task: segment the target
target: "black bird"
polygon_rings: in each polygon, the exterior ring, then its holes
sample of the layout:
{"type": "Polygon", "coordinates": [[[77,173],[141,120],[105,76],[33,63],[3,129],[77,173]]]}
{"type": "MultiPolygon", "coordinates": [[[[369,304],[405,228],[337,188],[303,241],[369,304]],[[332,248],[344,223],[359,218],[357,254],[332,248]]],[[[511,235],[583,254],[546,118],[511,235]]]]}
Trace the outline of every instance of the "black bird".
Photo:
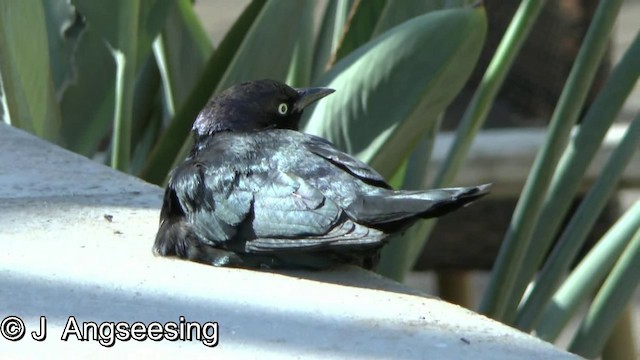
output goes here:
{"type": "Polygon", "coordinates": [[[393,190],[378,173],[366,164],[339,150],[322,138],[297,131],[304,107],[335,91],[327,88],[311,88],[295,89],[277,81],[263,80],[236,85],[211,98],[192,126],[195,142],[190,154],[171,174],[164,196],[159,228],[153,249],[156,255],[174,256],[212,265],[252,268],[302,268],[321,269],[344,263],[356,264],[368,268],[374,267],[381,248],[389,235],[403,231],[419,219],[441,216],[487,194],[489,186],[411,191],[393,190]]]}

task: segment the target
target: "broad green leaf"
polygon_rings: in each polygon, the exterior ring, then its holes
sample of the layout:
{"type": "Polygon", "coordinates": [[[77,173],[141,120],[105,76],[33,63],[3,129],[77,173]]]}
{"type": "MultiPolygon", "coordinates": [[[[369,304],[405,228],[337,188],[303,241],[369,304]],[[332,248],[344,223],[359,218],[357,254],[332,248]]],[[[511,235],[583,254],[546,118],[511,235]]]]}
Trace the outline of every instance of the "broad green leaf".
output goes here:
{"type": "Polygon", "coordinates": [[[0,122],[5,123],[8,125],[12,124],[8,115],[8,110],[3,88],[1,72],[0,73],[0,122]],[[7,114],[7,116],[4,115],[7,114]]]}
{"type": "Polygon", "coordinates": [[[348,5],[347,1],[341,1],[336,0],[329,1],[322,16],[322,20],[315,44],[311,73],[311,77],[312,83],[328,70],[329,60],[333,52],[337,49],[339,37],[342,31],[346,18],[345,14],[348,5]]]}
{"type": "MultiPolygon", "coordinates": [[[[481,82],[464,114],[458,127],[454,143],[450,148],[443,166],[439,169],[432,187],[447,187],[452,185],[455,175],[464,163],[473,139],[485,121],[489,110],[504,80],[538,16],[544,4],[544,1],[534,0],[524,0],[521,4],[506,32],[490,64],[485,73],[481,82]]],[[[402,280],[407,271],[413,267],[431,232],[437,223],[437,219],[431,219],[420,222],[406,232],[404,236],[414,240],[409,243],[404,243],[409,247],[401,251],[408,261],[404,263],[386,259],[387,253],[383,253],[381,264],[390,264],[385,274],[390,275],[397,280],[402,280]]],[[[464,5],[465,1],[445,1],[445,6],[452,7],[464,5]]]]}
{"type": "Polygon", "coordinates": [[[266,2],[253,2],[243,13],[225,37],[205,68],[205,73],[192,94],[166,130],[152,153],[151,158],[142,174],[146,180],[158,184],[162,183],[167,174],[172,163],[168,159],[182,160],[186,154],[181,150],[187,139],[188,132],[197,114],[202,108],[212,93],[220,91],[236,83],[262,78],[285,79],[295,45],[296,33],[290,30],[298,27],[304,2],[291,2],[284,0],[266,2]]]}
{"type": "Polygon", "coordinates": [[[130,171],[132,114],[135,85],[136,63],[139,54],[137,50],[138,45],[136,34],[140,9],[140,3],[134,0],[121,5],[120,12],[116,18],[118,33],[114,43],[110,43],[110,50],[116,63],[115,103],[111,152],[111,166],[121,171],[130,171]]]}
{"type": "MultiPolygon", "coordinates": [[[[152,44],[161,30],[165,27],[169,13],[171,13],[173,8],[176,7],[178,2],[174,0],[140,0],[140,10],[137,31],[137,48],[136,50],[137,58],[135,70],[139,69],[142,65],[146,57],[151,50],[152,44]]],[[[122,1],[132,1],[130,0],[119,0],[122,1]]]]}
{"type": "Polygon", "coordinates": [[[614,327],[623,311],[632,298],[638,286],[640,278],[638,274],[640,266],[640,230],[638,228],[630,241],[596,295],[569,348],[570,351],[586,358],[594,358],[601,354],[602,350],[614,327]]]}
{"type": "Polygon", "coordinates": [[[68,0],[41,0],[44,8],[47,30],[49,54],[50,68],[58,100],[60,100],[68,86],[75,80],[76,74],[75,65],[73,60],[75,52],[77,48],[78,41],[86,27],[82,19],[75,10],[68,0]]]}
{"type": "Polygon", "coordinates": [[[156,63],[156,59],[153,54],[149,54],[145,62],[137,74],[135,86],[134,90],[134,94],[131,136],[132,140],[132,155],[131,172],[136,173],[142,168],[150,150],[156,141],[162,127],[164,118],[164,107],[162,101],[162,90],[160,74],[156,63]]]}
{"type": "Polygon", "coordinates": [[[534,333],[545,341],[554,341],[563,329],[581,308],[581,307],[600,286],[634,235],[640,228],[640,202],[636,202],[607,232],[596,244],[575,268],[556,292],[542,315],[534,333]]]}
{"type": "Polygon", "coordinates": [[[151,43],[164,23],[168,9],[174,3],[168,0],[119,0],[98,2],[85,0],[73,0],[79,12],[85,16],[88,22],[105,41],[116,63],[113,128],[111,166],[120,170],[130,171],[132,117],[135,77],[138,69],[151,49],[151,43]]]}
{"type": "Polygon", "coordinates": [[[205,30],[196,15],[190,0],[180,0],[169,12],[166,23],[160,35],[154,43],[153,48],[162,76],[165,97],[170,116],[174,117],[175,109],[181,107],[199,79],[206,63],[213,51],[213,46],[205,30]]]}
{"type": "MultiPolygon", "coordinates": [[[[249,32],[242,42],[227,69],[223,77],[217,85],[215,91],[217,93],[235,84],[251,80],[268,78],[285,81],[295,47],[297,34],[289,29],[299,27],[305,3],[300,1],[292,2],[285,0],[272,0],[266,4],[256,19],[249,32]]],[[[175,157],[172,165],[179,163],[185,158],[190,148],[186,141],[175,157]]]]}
{"type": "MultiPolygon", "coordinates": [[[[553,177],[541,215],[532,237],[537,241],[527,252],[527,257],[522,266],[525,272],[531,273],[536,271],[546,256],[565,215],[580,185],[584,174],[599,148],[604,137],[640,76],[640,33],[635,40],[600,91],[565,150],[553,177]]],[[[637,147],[640,139],[640,118],[636,117],[629,126],[625,135],[618,145],[596,182],[573,216],[553,253],[560,247],[564,248],[561,258],[553,257],[556,264],[555,269],[550,274],[547,263],[543,272],[544,282],[538,282],[516,318],[516,327],[526,331],[531,327],[542,306],[546,303],[557,283],[560,282],[572,259],[582,247],[583,242],[614,189],[617,181],[637,147]],[[562,243],[570,240],[569,244],[562,243]]],[[[528,283],[528,279],[524,277],[518,281],[528,283]]]]}
{"type": "Polygon", "coordinates": [[[131,173],[137,173],[144,165],[150,152],[157,140],[161,132],[163,124],[163,107],[161,94],[157,91],[152,99],[153,100],[148,108],[150,112],[145,116],[144,121],[133,122],[133,123],[141,128],[137,130],[137,135],[134,139],[133,149],[131,164],[131,173]]]}
{"type": "Polygon", "coordinates": [[[402,189],[417,190],[424,189],[424,185],[427,181],[428,173],[431,169],[427,168],[430,161],[438,132],[439,133],[444,114],[442,113],[437,115],[436,119],[428,122],[433,125],[427,129],[423,137],[409,157],[406,176],[403,181],[402,189]]]}
{"type": "Polygon", "coordinates": [[[272,0],[267,3],[255,21],[248,34],[243,40],[241,45],[220,82],[216,88],[216,92],[222,91],[232,85],[246,81],[265,78],[269,78],[284,81],[287,75],[298,33],[290,30],[298,28],[305,2],[300,1],[272,0]]]}
{"type": "Polygon", "coordinates": [[[433,126],[434,115],[440,114],[459,91],[471,72],[480,53],[486,32],[486,19],[483,8],[468,8],[431,12],[399,25],[353,52],[342,60],[325,76],[317,83],[337,89],[336,93],[320,102],[307,125],[305,131],[328,139],[340,148],[355,155],[375,168],[385,176],[391,176],[427,129],[433,126]]]}
{"type": "Polygon", "coordinates": [[[62,117],[61,135],[64,146],[75,152],[87,156],[91,156],[96,152],[101,141],[106,138],[112,125],[114,106],[115,63],[104,43],[90,26],[83,33],[77,46],[74,61],[76,68],[75,81],[65,90],[60,105],[62,117]]]}
{"type": "Polygon", "coordinates": [[[187,0],[180,0],[169,11],[164,28],[154,42],[153,47],[154,53],[149,56],[144,66],[138,74],[135,93],[132,141],[135,148],[132,161],[132,173],[139,173],[144,166],[151,150],[158,140],[166,117],[175,117],[175,108],[182,106],[200,78],[205,65],[213,50],[211,42],[195,13],[191,1],[187,0]],[[159,86],[161,75],[163,86],[159,86]],[[159,100],[164,96],[164,104],[159,100]]]}
{"type": "Polygon", "coordinates": [[[5,122],[29,131],[43,138],[55,141],[58,137],[60,118],[60,111],[57,104],[53,80],[49,65],[48,43],[44,10],[42,4],[39,0],[27,0],[23,1],[0,1],[0,75],[3,88],[2,99],[5,122]]]}
{"type": "MultiPolygon", "coordinates": [[[[93,155],[100,145],[109,135],[109,131],[113,126],[116,103],[116,72],[115,59],[109,48],[116,49],[123,46],[113,43],[118,41],[135,42],[130,45],[136,54],[135,59],[128,63],[137,65],[131,72],[131,79],[127,79],[127,88],[134,83],[136,74],[150,53],[151,41],[158,33],[173,2],[168,0],[105,1],[71,0],[78,12],[86,18],[87,26],[80,39],[73,60],[76,66],[76,79],[63,94],[61,106],[63,117],[62,135],[66,146],[76,152],[89,156],[93,155]],[[130,12],[127,7],[139,3],[138,25],[128,33],[118,21],[128,18],[130,12]]],[[[128,89],[128,102],[132,102],[135,91],[128,89]]],[[[125,109],[130,107],[125,103],[125,109]]]]}
{"type": "Polygon", "coordinates": [[[394,27],[402,23],[419,15],[447,7],[449,1],[443,0],[411,0],[395,1],[391,0],[386,2],[386,5],[381,13],[373,31],[373,36],[377,36],[394,27]]]}
{"type": "Polygon", "coordinates": [[[313,38],[313,28],[315,12],[318,4],[316,0],[304,0],[303,8],[299,25],[298,33],[286,83],[294,87],[304,87],[309,85],[311,76],[313,57],[313,49],[314,45],[313,38]]]}
{"type": "Polygon", "coordinates": [[[243,12],[225,36],[219,46],[214,52],[207,63],[200,79],[182,107],[178,109],[176,114],[162,134],[152,151],[150,157],[139,176],[152,183],[161,184],[169,171],[172,163],[170,159],[174,159],[184,145],[193,122],[198,113],[206,103],[235,56],[244,39],[251,30],[254,23],[266,4],[265,0],[254,0],[243,12]]]}
{"type": "Polygon", "coordinates": [[[534,274],[526,271],[523,265],[528,249],[531,245],[534,227],[539,218],[554,171],[567,144],[571,130],[577,120],[587,95],[588,90],[607,47],[609,37],[623,0],[603,0],[599,4],[572,69],[550,121],[548,133],[544,143],[535,160],[520,197],[495,263],[489,285],[480,306],[481,311],[494,319],[508,323],[512,323],[516,315],[517,307],[526,288],[527,281],[518,281],[518,278],[532,279],[534,274]]]}
{"type": "Polygon", "coordinates": [[[344,31],[340,41],[339,46],[333,54],[329,62],[330,66],[347,55],[354,50],[370,40],[372,36],[377,23],[385,7],[389,1],[387,0],[368,0],[366,1],[358,0],[353,3],[350,15],[344,27],[344,31]]]}
{"type": "Polygon", "coordinates": [[[611,195],[615,191],[618,181],[637,149],[640,142],[640,113],[629,126],[624,136],[610,157],[598,178],[578,207],[539,274],[534,287],[520,308],[515,324],[520,330],[529,331],[534,327],[553,293],[582,248],[585,240],[611,195]]]}
{"type": "Polygon", "coordinates": [[[115,0],[105,1],[83,0],[70,0],[86,20],[89,26],[113,48],[118,49],[123,46],[127,46],[126,42],[135,41],[135,49],[138,59],[134,64],[136,70],[143,64],[147,54],[151,51],[151,44],[164,25],[168,14],[175,1],[171,0],[115,0]],[[130,32],[123,26],[129,21],[133,8],[138,8],[135,23],[135,28],[130,32]]]}

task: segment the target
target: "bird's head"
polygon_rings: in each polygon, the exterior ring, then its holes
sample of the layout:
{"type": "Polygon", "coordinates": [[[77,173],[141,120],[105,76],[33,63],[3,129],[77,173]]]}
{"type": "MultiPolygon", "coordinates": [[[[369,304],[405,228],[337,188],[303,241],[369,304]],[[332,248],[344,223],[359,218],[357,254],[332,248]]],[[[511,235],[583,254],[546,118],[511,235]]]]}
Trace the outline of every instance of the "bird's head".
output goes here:
{"type": "Polygon", "coordinates": [[[222,131],[253,131],[276,128],[297,130],[303,110],[309,105],[321,98],[333,93],[333,89],[320,87],[308,88],[293,88],[283,83],[272,80],[260,80],[242,83],[231,87],[211,98],[207,104],[197,117],[193,125],[193,130],[197,137],[205,136],[222,131]]]}

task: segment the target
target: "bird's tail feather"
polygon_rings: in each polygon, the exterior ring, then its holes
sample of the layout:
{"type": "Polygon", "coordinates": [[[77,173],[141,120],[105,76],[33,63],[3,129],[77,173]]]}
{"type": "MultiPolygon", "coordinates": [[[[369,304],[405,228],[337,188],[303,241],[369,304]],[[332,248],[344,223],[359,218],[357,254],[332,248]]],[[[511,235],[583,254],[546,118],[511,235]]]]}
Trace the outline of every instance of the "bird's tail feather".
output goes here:
{"type": "Polygon", "coordinates": [[[488,193],[490,188],[491,184],[479,185],[481,186],[436,189],[419,191],[392,190],[388,193],[361,197],[352,203],[346,210],[347,214],[358,222],[375,227],[387,228],[402,227],[410,225],[419,218],[428,218],[441,216],[466,205],[488,193]]]}

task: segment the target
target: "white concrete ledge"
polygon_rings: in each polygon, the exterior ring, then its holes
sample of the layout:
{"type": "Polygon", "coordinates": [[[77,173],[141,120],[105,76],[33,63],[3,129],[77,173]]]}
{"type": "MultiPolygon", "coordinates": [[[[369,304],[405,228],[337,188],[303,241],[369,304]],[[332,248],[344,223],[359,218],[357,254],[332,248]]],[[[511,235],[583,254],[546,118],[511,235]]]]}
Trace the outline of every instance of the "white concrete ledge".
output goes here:
{"type": "Polygon", "coordinates": [[[25,321],[26,331],[23,340],[12,342],[0,337],[0,358],[43,358],[116,357],[191,358],[195,357],[277,359],[289,358],[394,359],[566,359],[577,358],[539,340],[461,308],[420,294],[402,285],[357,268],[348,267],[322,272],[301,272],[275,273],[211,267],[183,261],[153,257],[150,250],[156,229],[161,198],[161,189],[83,158],[0,123],[0,320],[14,315],[25,321]],[[218,346],[211,348],[200,341],[118,341],[109,349],[94,341],[78,341],[72,332],[67,341],[60,340],[71,316],[78,322],[143,322],[180,322],[180,315],[188,322],[218,322],[218,346]],[[47,339],[40,343],[32,339],[31,331],[39,332],[39,320],[42,315],[47,319],[47,339]]]}

